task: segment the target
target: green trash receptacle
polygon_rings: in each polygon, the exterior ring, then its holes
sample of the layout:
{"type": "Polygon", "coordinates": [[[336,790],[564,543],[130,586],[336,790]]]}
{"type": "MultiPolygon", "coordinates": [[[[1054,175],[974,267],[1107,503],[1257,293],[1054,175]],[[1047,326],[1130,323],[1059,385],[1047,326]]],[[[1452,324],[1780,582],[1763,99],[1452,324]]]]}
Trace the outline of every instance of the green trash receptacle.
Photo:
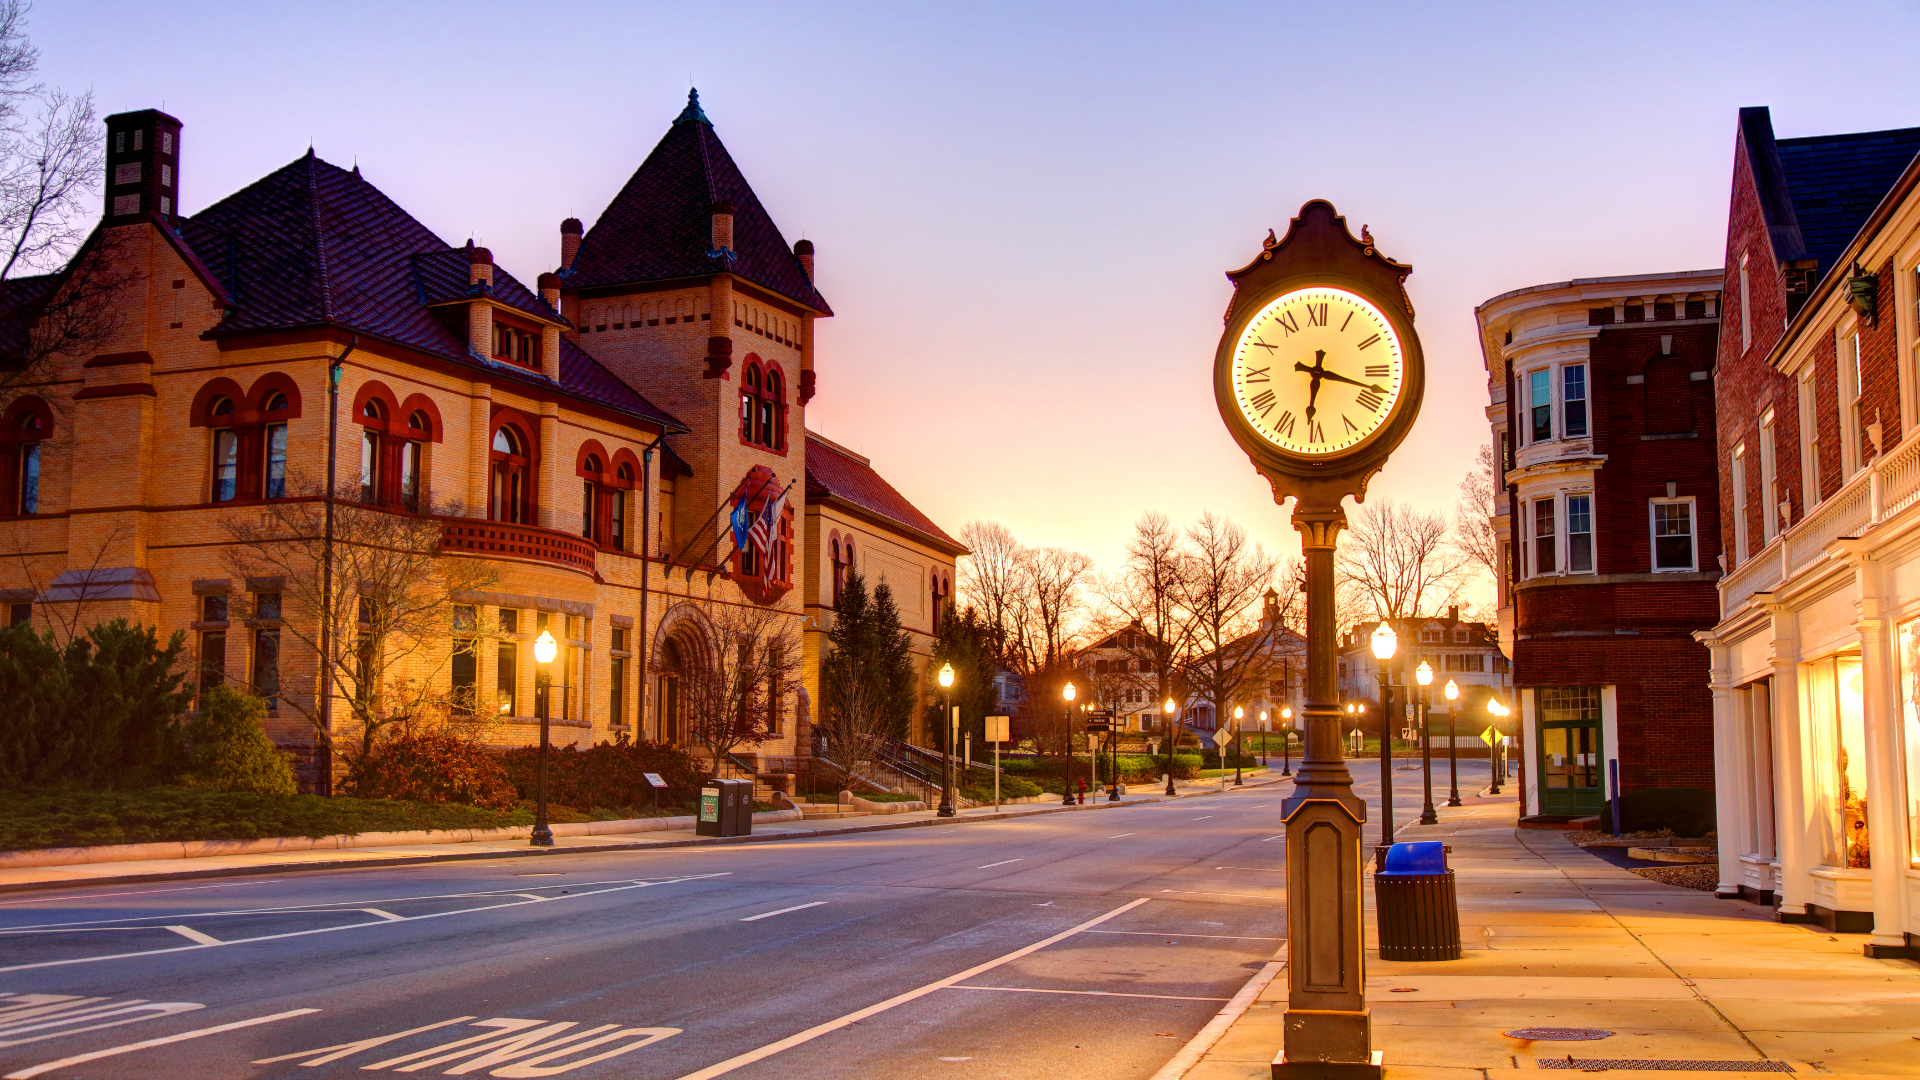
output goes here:
{"type": "Polygon", "coordinates": [[[1460,931],[1454,872],[1446,866],[1445,844],[1437,841],[1392,844],[1387,850],[1374,878],[1380,959],[1387,960],[1428,961],[1461,959],[1460,931]]]}
{"type": "Polygon", "coordinates": [[[725,794],[728,781],[711,779],[703,784],[698,794],[698,811],[696,821],[696,836],[725,836],[723,831],[725,794]]]}

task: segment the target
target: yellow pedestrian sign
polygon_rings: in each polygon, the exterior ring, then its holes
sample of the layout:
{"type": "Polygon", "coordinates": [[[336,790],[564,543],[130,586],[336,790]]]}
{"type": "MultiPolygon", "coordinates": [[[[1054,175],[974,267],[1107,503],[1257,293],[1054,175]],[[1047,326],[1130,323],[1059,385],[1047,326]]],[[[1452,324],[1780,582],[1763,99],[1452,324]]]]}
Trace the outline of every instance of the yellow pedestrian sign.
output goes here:
{"type": "Polygon", "coordinates": [[[1500,735],[1496,727],[1490,724],[1480,735],[1480,739],[1491,748],[1499,741],[1500,735]]]}

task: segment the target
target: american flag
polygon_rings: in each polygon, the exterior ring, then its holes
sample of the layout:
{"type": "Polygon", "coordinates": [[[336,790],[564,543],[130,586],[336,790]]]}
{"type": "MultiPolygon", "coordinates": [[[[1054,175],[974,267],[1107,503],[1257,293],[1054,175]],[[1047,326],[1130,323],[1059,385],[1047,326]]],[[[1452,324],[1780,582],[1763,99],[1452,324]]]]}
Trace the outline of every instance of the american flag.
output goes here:
{"type": "Polygon", "coordinates": [[[773,548],[787,496],[785,489],[776,497],[768,500],[760,514],[755,519],[749,531],[749,540],[762,566],[762,577],[771,581],[776,572],[773,548]]]}

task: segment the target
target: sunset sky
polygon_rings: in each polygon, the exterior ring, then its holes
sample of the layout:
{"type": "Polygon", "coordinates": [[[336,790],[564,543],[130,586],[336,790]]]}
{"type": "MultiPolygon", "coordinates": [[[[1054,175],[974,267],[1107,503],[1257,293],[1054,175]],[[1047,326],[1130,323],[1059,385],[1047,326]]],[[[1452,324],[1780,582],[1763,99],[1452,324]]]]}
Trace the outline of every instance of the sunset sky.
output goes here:
{"type": "Polygon", "coordinates": [[[451,243],[473,237],[525,282],[556,263],[561,218],[593,220],[666,129],[694,83],[719,134],[785,233],[818,244],[818,283],[838,314],[821,325],[810,427],[868,455],[894,484],[951,532],[972,519],[1000,519],[1028,544],[1071,546],[1112,567],[1133,519],[1149,508],[1183,521],[1211,508],[1293,555],[1298,542],[1214,410],[1209,371],[1229,290],[1221,272],[1243,264],[1310,198],[1327,198],[1414,272],[1408,283],[1429,365],[1426,407],[1374,492],[1445,511],[1488,428],[1473,305],[1513,288],[1577,277],[1707,268],[1721,261],[1737,107],[1768,104],[1779,137],[1920,125],[1912,80],[1920,50],[1920,9],[1912,4],[1298,4],[946,3],[146,4],[42,0],[30,23],[48,83],[94,90],[102,113],[161,106],[184,121],[181,202],[190,214],[305,152],[352,165],[451,243]]]}

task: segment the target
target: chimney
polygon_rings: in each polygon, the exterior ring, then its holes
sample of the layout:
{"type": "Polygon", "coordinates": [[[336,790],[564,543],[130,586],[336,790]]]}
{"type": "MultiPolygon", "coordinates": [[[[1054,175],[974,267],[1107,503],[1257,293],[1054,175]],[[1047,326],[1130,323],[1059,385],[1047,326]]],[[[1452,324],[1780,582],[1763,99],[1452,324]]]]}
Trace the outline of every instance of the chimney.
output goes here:
{"type": "MultiPolygon", "coordinates": [[[[469,350],[482,358],[492,357],[494,349],[494,329],[491,303],[483,297],[469,300],[469,350]]],[[[487,249],[469,246],[470,283],[485,283],[490,290],[493,269],[491,253],[487,249]]]]}
{"type": "Polygon", "coordinates": [[[814,245],[810,240],[802,239],[795,243],[794,252],[811,283],[814,279],[814,245]]]}
{"type": "Polygon", "coordinates": [[[562,222],[560,227],[561,239],[561,253],[560,268],[564,270],[572,267],[581,243],[583,225],[579,219],[570,217],[562,222]]]}
{"type": "MultiPolygon", "coordinates": [[[[544,375],[555,382],[559,382],[559,357],[562,349],[560,327],[548,325],[542,328],[539,360],[544,375]]],[[[540,275],[537,284],[543,301],[557,312],[560,308],[560,293],[561,283],[558,275],[549,272],[540,275]]]]}
{"type": "Polygon", "coordinates": [[[162,112],[150,109],[106,117],[107,134],[104,202],[108,226],[131,224],[144,220],[147,213],[157,213],[169,220],[177,216],[178,155],[181,121],[162,112]]]}
{"type": "Polygon", "coordinates": [[[469,247],[470,284],[484,283],[490,288],[493,278],[493,260],[490,250],[482,247],[469,247]]]}
{"type": "Polygon", "coordinates": [[[1459,608],[1457,604],[1450,606],[1448,620],[1455,623],[1459,622],[1459,608]]]}
{"type": "Polygon", "coordinates": [[[560,308],[560,302],[561,281],[557,274],[546,272],[539,275],[537,283],[539,293],[543,301],[551,308],[558,312],[560,308]]]}
{"type": "Polygon", "coordinates": [[[711,203],[711,252],[733,251],[733,223],[734,207],[730,200],[721,199],[711,203]]]}

